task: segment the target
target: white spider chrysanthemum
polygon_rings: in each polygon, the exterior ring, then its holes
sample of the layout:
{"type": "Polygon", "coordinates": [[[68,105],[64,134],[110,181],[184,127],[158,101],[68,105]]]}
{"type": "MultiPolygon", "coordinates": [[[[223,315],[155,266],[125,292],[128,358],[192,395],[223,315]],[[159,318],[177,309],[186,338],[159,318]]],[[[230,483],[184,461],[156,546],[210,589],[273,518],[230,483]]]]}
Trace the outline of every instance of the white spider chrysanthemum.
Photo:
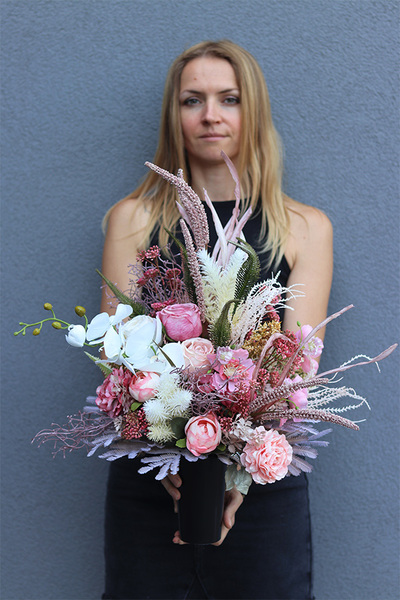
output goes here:
{"type": "Polygon", "coordinates": [[[173,395],[168,398],[164,399],[164,404],[168,412],[171,417],[184,417],[189,416],[188,412],[191,402],[192,398],[192,394],[189,390],[179,389],[173,395]]]}
{"type": "Polygon", "coordinates": [[[169,417],[167,410],[164,403],[160,399],[157,398],[146,401],[143,405],[143,409],[145,413],[147,420],[150,424],[157,424],[165,422],[169,417]]]}
{"type": "Polygon", "coordinates": [[[152,441],[158,443],[164,443],[174,440],[175,436],[169,424],[167,423],[155,423],[150,425],[148,429],[147,437],[152,441]]]}
{"type": "Polygon", "coordinates": [[[246,253],[239,249],[235,251],[229,261],[228,265],[224,268],[218,265],[214,259],[210,256],[206,250],[199,250],[198,256],[203,282],[204,297],[206,305],[206,319],[211,323],[215,322],[219,316],[224,305],[235,297],[235,290],[238,272],[246,257],[246,253]]]}

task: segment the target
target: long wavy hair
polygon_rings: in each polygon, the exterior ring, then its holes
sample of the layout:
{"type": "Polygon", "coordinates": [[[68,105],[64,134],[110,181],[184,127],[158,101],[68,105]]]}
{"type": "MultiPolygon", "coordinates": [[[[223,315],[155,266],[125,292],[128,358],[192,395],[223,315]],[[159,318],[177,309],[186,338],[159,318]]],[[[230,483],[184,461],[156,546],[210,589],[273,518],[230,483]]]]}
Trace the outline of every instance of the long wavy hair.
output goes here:
{"type": "MultiPolygon", "coordinates": [[[[181,74],[186,64],[195,58],[214,57],[226,60],[233,66],[240,92],[241,112],[241,143],[237,164],[241,185],[241,197],[246,199],[244,204],[255,209],[261,199],[262,224],[259,239],[261,251],[270,252],[269,264],[279,263],[283,255],[289,229],[289,218],[282,191],[282,154],[280,140],[272,121],[269,96],[265,80],[259,64],[251,54],[241,47],[229,40],[205,41],[192,46],[175,59],[169,70],[165,84],[158,146],[152,162],[173,173],[183,167],[185,179],[190,183],[190,170],[185,151],[180,119],[179,95],[181,74]]],[[[176,189],[150,170],[142,182],[127,198],[136,198],[139,204],[145,202],[151,212],[147,226],[143,229],[142,248],[146,247],[154,231],[158,229],[159,244],[162,248],[168,241],[168,235],[164,228],[174,231],[180,217],[176,205],[177,196],[176,189]]],[[[104,217],[105,228],[112,207],[104,217]]]]}

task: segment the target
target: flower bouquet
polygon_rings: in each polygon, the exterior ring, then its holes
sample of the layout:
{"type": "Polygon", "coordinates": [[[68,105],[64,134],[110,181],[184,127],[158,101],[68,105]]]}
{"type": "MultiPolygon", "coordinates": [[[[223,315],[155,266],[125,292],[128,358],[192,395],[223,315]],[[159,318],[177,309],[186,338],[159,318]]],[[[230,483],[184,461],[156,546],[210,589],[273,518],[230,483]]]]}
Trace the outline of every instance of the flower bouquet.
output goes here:
{"type": "MultiPolygon", "coordinates": [[[[186,467],[196,468],[195,481],[203,478],[217,495],[211,501],[211,512],[205,519],[214,524],[214,530],[203,539],[204,522],[193,538],[187,528],[200,518],[193,513],[205,504],[202,500],[195,508],[189,501],[189,517],[181,515],[181,536],[183,540],[198,543],[211,543],[219,540],[224,490],[235,486],[245,495],[252,482],[263,485],[312,470],[308,460],[316,457],[318,448],[328,444],[323,438],[330,430],[317,431],[316,422],[331,422],[353,429],[359,427],[340,413],[368,403],[351,388],[335,386],[333,375],[358,365],[376,362],[391,354],[396,344],[374,358],[360,356],[336,368],[317,375],[318,361],[323,345],[316,332],[352,306],[331,315],[315,328],[300,323],[298,331],[283,331],[278,312],[290,298],[300,295],[299,289],[281,287],[276,277],[259,282],[260,264],[256,252],[243,238],[241,232],[251,213],[250,209],[240,216],[239,182],[233,164],[224,156],[236,184],[236,203],[230,221],[223,227],[206,192],[205,200],[211,210],[218,241],[210,253],[208,222],[202,202],[179,173],[175,176],[149,163],[145,163],[177,188],[183,241],[170,234],[180,253],[163,253],[157,245],[139,253],[136,264],[130,266],[132,286],[126,294],[99,272],[118,304],[114,315],[98,314],[89,323],[84,307],[74,308],[85,324],[71,324],[57,317],[51,304],[43,305],[52,315],[34,324],[21,323],[23,336],[30,326],[36,336],[48,320],[55,329],[66,329],[66,341],[72,346],[86,348],[85,354],[101,368],[105,378],[81,413],[69,417],[68,425],[39,432],[34,439],[40,443],[51,440],[55,442],[55,453],[69,451],[86,445],[89,457],[101,448],[105,449],[100,457],[112,461],[121,457],[140,458],[139,474],[158,469],[156,480],[182,470],[184,483],[190,479],[186,467]],[[342,398],[350,398],[352,404],[345,406],[336,404],[342,398]],[[218,472],[215,483],[210,482],[211,470],[218,472]]],[[[192,494],[182,486],[182,503],[192,494]]]]}

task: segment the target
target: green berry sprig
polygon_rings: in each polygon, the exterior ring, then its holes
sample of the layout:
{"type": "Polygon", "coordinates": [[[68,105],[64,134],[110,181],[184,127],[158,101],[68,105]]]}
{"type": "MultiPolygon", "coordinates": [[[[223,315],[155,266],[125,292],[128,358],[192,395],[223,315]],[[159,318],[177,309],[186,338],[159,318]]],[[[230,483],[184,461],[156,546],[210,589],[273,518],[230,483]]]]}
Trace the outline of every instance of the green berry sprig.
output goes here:
{"type": "MultiPolygon", "coordinates": [[[[18,323],[22,328],[18,331],[14,332],[15,337],[20,334],[25,335],[28,328],[33,327],[32,334],[35,336],[39,335],[43,326],[44,322],[50,321],[53,328],[57,330],[63,329],[67,329],[71,324],[63,320],[56,317],[52,304],[46,301],[43,306],[44,310],[52,312],[52,316],[30,324],[22,322],[18,323]]],[[[86,310],[83,306],[77,305],[75,308],[75,313],[80,317],[85,317],[85,330],[88,325],[88,320],[86,316],[86,310]]]]}

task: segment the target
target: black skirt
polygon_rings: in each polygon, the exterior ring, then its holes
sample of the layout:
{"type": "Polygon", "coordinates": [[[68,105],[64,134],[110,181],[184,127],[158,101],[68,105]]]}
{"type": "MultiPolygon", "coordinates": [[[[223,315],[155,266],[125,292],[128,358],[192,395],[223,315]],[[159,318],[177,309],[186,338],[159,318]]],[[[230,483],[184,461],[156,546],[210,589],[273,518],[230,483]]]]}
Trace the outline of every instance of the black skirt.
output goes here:
{"type": "Polygon", "coordinates": [[[291,600],[312,598],[311,558],[311,538],[307,479],[304,475],[286,478],[279,482],[262,486],[253,484],[237,513],[235,525],[221,546],[176,545],[172,543],[173,534],[178,528],[177,516],[173,510],[173,501],[151,472],[140,476],[136,470],[141,467],[137,460],[119,459],[110,465],[106,506],[105,537],[106,582],[104,599],[204,599],[280,599],[291,600]]]}

